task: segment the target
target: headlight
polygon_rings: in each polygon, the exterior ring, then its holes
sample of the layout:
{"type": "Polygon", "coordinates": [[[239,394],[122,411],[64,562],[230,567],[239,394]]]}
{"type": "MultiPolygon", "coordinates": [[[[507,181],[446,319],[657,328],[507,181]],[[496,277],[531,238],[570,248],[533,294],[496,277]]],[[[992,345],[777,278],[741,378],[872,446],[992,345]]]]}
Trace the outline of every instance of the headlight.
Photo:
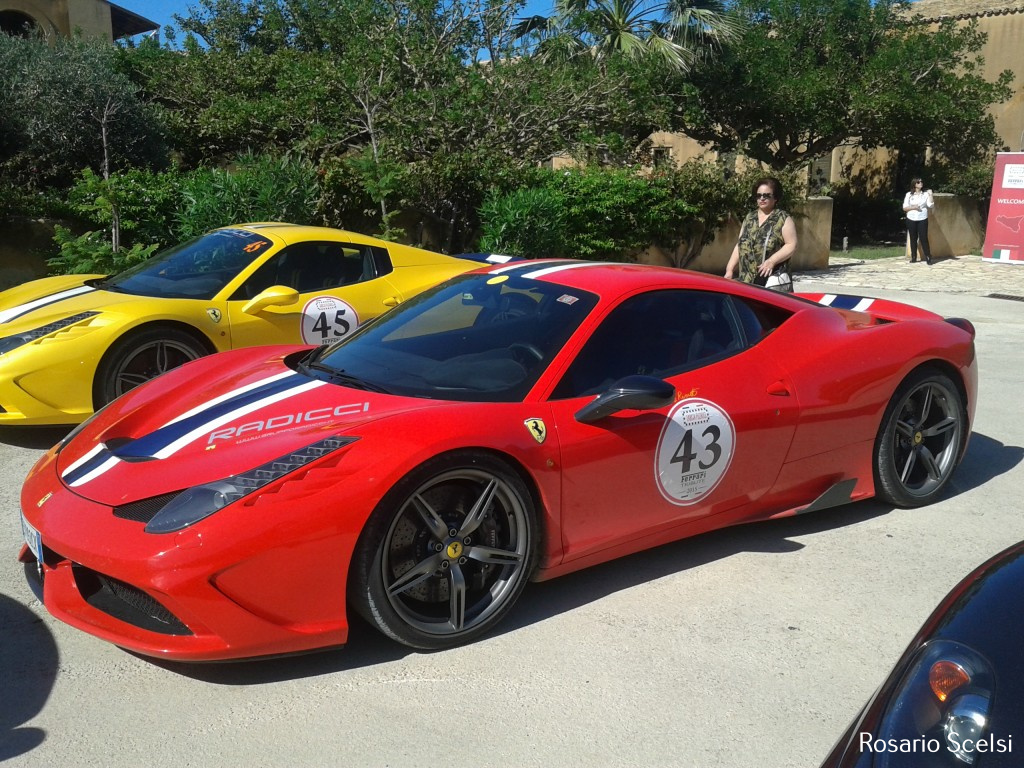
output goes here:
{"type": "Polygon", "coordinates": [[[48,324],[31,330],[5,337],[0,338],[0,356],[14,349],[37,340],[71,325],[99,314],[98,312],[83,312],[48,324]]]}
{"type": "Polygon", "coordinates": [[[220,509],[250,494],[311,462],[354,442],[358,437],[332,437],[311,444],[276,459],[250,471],[227,478],[187,489],[175,497],[154,515],[144,528],[147,533],[167,533],[181,530],[213,514],[220,509]]]}
{"type": "Polygon", "coordinates": [[[859,752],[874,752],[874,765],[880,768],[960,768],[975,764],[978,754],[986,752],[1007,752],[1010,748],[1009,734],[991,734],[989,727],[995,681],[989,665],[980,655],[964,644],[942,640],[926,644],[902,679],[886,711],[876,734],[859,733],[859,752]]]}

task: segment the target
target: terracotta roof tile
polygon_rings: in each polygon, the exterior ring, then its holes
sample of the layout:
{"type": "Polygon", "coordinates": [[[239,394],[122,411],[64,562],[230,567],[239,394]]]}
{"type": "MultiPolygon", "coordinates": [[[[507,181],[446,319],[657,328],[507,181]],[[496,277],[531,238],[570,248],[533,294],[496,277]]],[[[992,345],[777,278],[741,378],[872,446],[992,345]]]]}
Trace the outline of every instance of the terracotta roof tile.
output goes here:
{"type": "Polygon", "coordinates": [[[1006,15],[1018,13],[1024,13],[1024,0],[973,0],[969,3],[962,0],[916,0],[910,4],[909,12],[914,15],[919,14],[928,20],[936,20],[942,18],[967,19],[976,17],[1006,15]]]}

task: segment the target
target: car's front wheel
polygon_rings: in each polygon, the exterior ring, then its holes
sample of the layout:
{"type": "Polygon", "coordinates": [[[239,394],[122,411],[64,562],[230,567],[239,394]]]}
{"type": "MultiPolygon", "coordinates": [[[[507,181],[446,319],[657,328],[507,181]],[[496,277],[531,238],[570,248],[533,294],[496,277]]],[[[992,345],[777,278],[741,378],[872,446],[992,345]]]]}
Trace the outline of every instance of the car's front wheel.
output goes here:
{"type": "Polygon", "coordinates": [[[94,386],[94,405],[98,409],[135,387],[187,362],[194,360],[208,353],[201,343],[189,334],[173,328],[153,328],[125,337],[114,344],[106,354],[97,370],[94,386]]]}
{"type": "Polygon", "coordinates": [[[501,460],[483,452],[467,451],[443,455],[426,463],[398,483],[378,505],[361,537],[354,563],[351,599],[361,615],[391,638],[414,648],[434,650],[469,642],[489,630],[509,611],[527,582],[537,558],[539,534],[534,502],[523,480],[501,460]]]}
{"type": "Polygon", "coordinates": [[[967,427],[967,419],[962,396],[954,383],[947,375],[932,369],[914,371],[899,387],[889,403],[875,445],[876,490],[880,498],[901,507],[916,507],[932,502],[946,485],[958,463],[967,427]]]}

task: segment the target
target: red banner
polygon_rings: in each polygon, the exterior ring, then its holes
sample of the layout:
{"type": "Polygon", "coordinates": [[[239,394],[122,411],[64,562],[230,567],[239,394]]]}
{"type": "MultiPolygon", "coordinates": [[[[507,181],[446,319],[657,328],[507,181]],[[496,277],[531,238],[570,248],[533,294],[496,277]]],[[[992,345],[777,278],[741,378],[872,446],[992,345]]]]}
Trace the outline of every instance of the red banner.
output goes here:
{"type": "Polygon", "coordinates": [[[986,261],[1024,265],[1024,152],[997,154],[983,256],[986,261]]]}

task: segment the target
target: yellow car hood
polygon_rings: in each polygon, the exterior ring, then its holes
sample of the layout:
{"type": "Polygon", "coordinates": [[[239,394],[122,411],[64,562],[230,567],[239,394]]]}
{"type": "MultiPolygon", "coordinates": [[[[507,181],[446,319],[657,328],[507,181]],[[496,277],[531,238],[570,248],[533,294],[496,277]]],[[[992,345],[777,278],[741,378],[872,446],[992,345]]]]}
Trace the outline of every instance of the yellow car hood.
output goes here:
{"type": "Polygon", "coordinates": [[[115,293],[93,288],[85,283],[103,275],[76,275],[47,278],[31,282],[0,293],[0,338],[37,328],[51,322],[86,312],[108,311],[123,304],[159,301],[150,297],[115,293]]]}

